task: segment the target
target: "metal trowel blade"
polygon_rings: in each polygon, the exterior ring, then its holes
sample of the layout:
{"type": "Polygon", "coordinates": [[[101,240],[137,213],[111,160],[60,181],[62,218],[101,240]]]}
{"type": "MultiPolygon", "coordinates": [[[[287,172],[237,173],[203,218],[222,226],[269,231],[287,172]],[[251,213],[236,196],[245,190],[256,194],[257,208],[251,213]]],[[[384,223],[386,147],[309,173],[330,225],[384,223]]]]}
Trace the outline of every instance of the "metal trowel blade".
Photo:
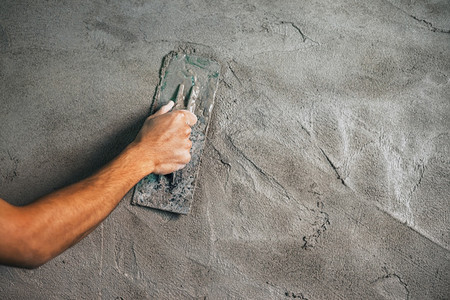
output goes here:
{"type": "Polygon", "coordinates": [[[161,71],[161,79],[156,91],[151,110],[155,112],[162,106],[171,101],[177,102],[177,108],[191,110],[198,118],[197,124],[192,128],[191,137],[192,142],[191,161],[184,169],[168,175],[157,175],[151,174],[143,178],[135,187],[132,199],[133,204],[181,214],[186,214],[190,211],[190,207],[194,197],[195,185],[200,165],[200,162],[204,147],[219,80],[220,66],[216,61],[199,56],[180,53],[171,53],[164,59],[161,71]],[[179,97],[187,100],[180,104],[179,97]]]}

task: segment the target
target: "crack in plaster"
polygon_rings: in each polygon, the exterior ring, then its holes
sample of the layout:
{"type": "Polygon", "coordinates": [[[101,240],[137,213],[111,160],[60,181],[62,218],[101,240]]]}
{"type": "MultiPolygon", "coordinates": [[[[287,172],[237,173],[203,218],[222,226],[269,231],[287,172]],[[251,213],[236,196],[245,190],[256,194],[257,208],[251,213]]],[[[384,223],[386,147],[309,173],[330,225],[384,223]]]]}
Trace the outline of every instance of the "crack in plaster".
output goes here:
{"type": "Polygon", "coordinates": [[[307,298],[302,294],[304,293],[295,293],[290,291],[286,291],[285,294],[286,297],[291,298],[303,300],[308,300],[308,298],[307,298]]]}
{"type": "Polygon", "coordinates": [[[283,54],[296,53],[298,57],[299,52],[307,50],[315,46],[321,45],[320,43],[314,40],[303,32],[303,30],[292,21],[283,21],[277,20],[271,22],[267,21],[261,24],[261,26],[266,33],[271,34],[270,36],[273,37],[273,35],[282,37],[282,42],[280,45],[280,41],[274,42],[275,48],[268,49],[265,46],[263,51],[257,51],[250,56],[253,58],[258,55],[275,54],[283,54]],[[294,37],[300,36],[300,40],[298,43],[294,37]]]}
{"type": "Polygon", "coordinates": [[[228,190],[228,186],[230,173],[232,166],[228,159],[223,157],[222,153],[217,149],[213,143],[209,143],[213,149],[218,155],[219,156],[218,161],[225,166],[227,166],[227,174],[225,184],[225,189],[223,190],[227,191],[228,190]]]}
{"type": "MultiPolygon", "coordinates": [[[[317,205],[320,210],[311,209],[305,206],[295,199],[279,181],[262,169],[252,160],[240,149],[235,145],[232,139],[229,135],[226,135],[226,141],[229,146],[234,152],[238,154],[251,164],[251,166],[255,169],[261,174],[270,182],[281,189],[283,195],[288,199],[293,202],[301,205],[303,209],[305,209],[311,213],[312,213],[315,219],[310,225],[312,226],[313,233],[302,237],[303,245],[300,247],[305,250],[308,250],[314,247],[318,241],[320,237],[328,228],[330,224],[330,219],[328,214],[322,210],[323,206],[323,202],[319,202],[317,205]]],[[[256,186],[253,187],[256,189],[256,186]]]]}
{"type": "Polygon", "coordinates": [[[338,171],[338,169],[330,159],[329,157],[322,148],[318,146],[318,147],[322,153],[325,157],[327,161],[334,171],[337,176],[337,177],[345,187],[349,187],[348,186],[345,182],[344,179],[338,171]]]}
{"type": "Polygon", "coordinates": [[[388,173],[390,177],[388,181],[388,187],[395,190],[390,190],[389,197],[403,205],[406,213],[405,216],[399,215],[397,211],[391,206],[397,203],[391,203],[388,205],[383,205],[377,202],[375,203],[362,199],[366,203],[372,205],[392,218],[405,225],[429,241],[443,249],[448,250],[446,247],[425,232],[420,229],[415,227],[414,218],[410,204],[413,197],[421,184],[424,177],[427,166],[427,161],[426,157],[421,157],[418,162],[411,163],[410,161],[405,161],[399,150],[385,132],[382,128],[381,132],[375,132],[360,118],[346,114],[343,114],[350,120],[357,121],[360,127],[366,130],[366,134],[370,137],[370,141],[366,143],[350,157],[344,161],[343,166],[337,167],[320,146],[314,136],[312,136],[312,141],[315,146],[319,148],[338,177],[343,184],[353,190],[344,180],[349,177],[349,169],[352,160],[363,151],[368,146],[373,144],[382,150],[382,152],[385,157],[389,169],[388,173]],[[415,171],[406,178],[403,173],[407,170],[415,171]],[[398,173],[402,174],[400,182],[395,181],[398,173]],[[414,167],[410,166],[414,163],[414,167]]]}
{"type": "Polygon", "coordinates": [[[425,167],[426,167],[425,163],[421,162],[422,163],[419,163],[415,169],[418,173],[419,174],[419,178],[416,183],[412,188],[410,194],[410,198],[412,198],[413,194],[414,194],[421,184],[422,182],[423,177],[424,179],[425,167]]]}
{"type": "MultiPolygon", "coordinates": [[[[369,145],[374,143],[379,145],[383,149],[389,153],[392,151],[392,155],[398,151],[393,145],[392,142],[384,141],[382,133],[380,138],[380,133],[370,130],[370,126],[365,123],[362,119],[356,117],[356,120],[369,135],[371,137],[371,141],[363,145],[355,155],[355,156],[362,152],[369,145]],[[383,147],[386,146],[386,142],[391,151],[388,151],[383,147]]],[[[406,226],[438,247],[448,251],[446,247],[442,245],[432,237],[427,235],[426,232],[422,232],[421,230],[414,227],[411,221],[405,224],[395,213],[390,211],[389,207],[385,207],[377,203],[370,202],[364,199],[362,199],[365,203],[374,207],[378,210],[399,222],[406,225],[406,226]]],[[[310,137],[312,143],[322,154],[335,173],[338,180],[340,180],[343,185],[353,191],[353,190],[347,183],[344,176],[339,172],[340,168],[338,168],[320,146],[314,134],[314,131],[310,133],[305,127],[301,126],[302,130],[310,137]]],[[[422,180],[423,172],[419,176],[418,182],[413,185],[412,190],[417,190],[422,180]]],[[[277,107],[276,103],[272,102],[273,107],[277,107]]],[[[408,196],[412,197],[412,194],[408,192],[408,196]]],[[[246,156],[245,159],[250,160],[246,156]]],[[[387,161],[391,161],[388,158],[387,161]]],[[[269,100],[271,99],[266,96],[269,100]]]]}
{"type": "Polygon", "coordinates": [[[408,15],[412,18],[416,20],[425,24],[429,30],[434,31],[432,32],[446,33],[450,33],[450,30],[438,28],[433,26],[431,22],[424,20],[426,19],[421,19],[415,16],[411,15],[408,15]]]}
{"type": "MultiPolygon", "coordinates": [[[[398,274],[389,272],[386,267],[383,267],[383,269],[386,274],[382,276],[371,282],[371,284],[375,285],[384,284],[382,283],[388,280],[394,280],[394,282],[391,282],[391,284],[398,284],[404,288],[406,295],[406,296],[405,300],[409,300],[410,298],[410,291],[408,287],[408,285],[398,274]],[[395,283],[395,281],[396,279],[399,283],[395,283]]],[[[392,293],[392,291],[391,291],[387,291],[385,292],[392,293]]]]}
{"type": "Polygon", "coordinates": [[[309,40],[316,44],[316,45],[320,45],[321,44],[312,39],[308,36],[304,34],[300,27],[297,26],[294,22],[288,21],[281,21],[281,24],[288,24],[292,26],[300,35],[301,36],[304,43],[308,40],[309,40]]]}
{"type": "Polygon", "coordinates": [[[424,19],[422,19],[418,17],[408,13],[408,12],[394,4],[391,1],[387,0],[383,0],[400,11],[411,18],[419,22],[419,23],[423,23],[426,27],[429,30],[433,32],[443,33],[448,34],[450,33],[450,29],[444,29],[435,27],[432,23],[424,19]]]}
{"type": "MultiPolygon", "coordinates": [[[[240,79],[237,75],[230,62],[227,62],[227,65],[233,75],[237,80],[241,86],[243,85],[241,80],[240,79]]],[[[234,59],[233,62],[235,62],[234,59]]]]}
{"type": "Polygon", "coordinates": [[[271,175],[262,169],[256,164],[240,149],[236,146],[232,139],[229,135],[226,135],[226,141],[227,143],[233,151],[239,154],[247,161],[261,174],[265,177],[271,182],[275,185],[279,187],[283,192],[283,195],[290,200],[292,200],[292,198],[283,185],[271,175]]]}
{"type": "MultiPolygon", "coordinates": [[[[308,39],[309,40],[317,45],[320,45],[320,43],[314,40],[305,34],[304,33],[301,28],[291,21],[275,21],[277,22],[269,23],[265,23],[260,26],[268,33],[272,32],[276,32],[278,31],[274,30],[273,25],[279,26],[280,25],[290,25],[299,34],[301,38],[303,43],[306,43],[308,39]]],[[[285,27],[283,33],[279,32],[278,33],[283,35],[284,37],[288,36],[287,32],[287,28],[285,27]]]]}
{"type": "MultiPolygon", "coordinates": [[[[315,228],[315,232],[313,234],[306,236],[305,235],[302,239],[304,243],[301,248],[305,250],[309,250],[315,246],[319,239],[322,234],[328,229],[327,226],[330,225],[329,216],[326,212],[322,211],[319,211],[319,214],[323,216],[322,217],[321,220],[316,221],[312,224],[315,228]]],[[[311,210],[314,211],[316,210],[311,210]]]]}
{"type": "Polygon", "coordinates": [[[275,284],[269,281],[266,281],[266,284],[270,286],[276,293],[283,295],[288,298],[298,299],[303,300],[307,300],[309,299],[305,297],[303,293],[299,292],[293,292],[283,287],[278,286],[275,284]]]}

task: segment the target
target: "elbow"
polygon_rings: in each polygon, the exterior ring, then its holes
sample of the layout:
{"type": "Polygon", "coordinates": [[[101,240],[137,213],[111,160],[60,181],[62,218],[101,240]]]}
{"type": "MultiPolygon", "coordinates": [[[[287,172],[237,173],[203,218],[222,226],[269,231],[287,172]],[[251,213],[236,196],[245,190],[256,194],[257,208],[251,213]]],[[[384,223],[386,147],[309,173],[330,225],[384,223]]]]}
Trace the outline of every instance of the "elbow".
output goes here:
{"type": "Polygon", "coordinates": [[[48,262],[50,260],[39,258],[33,258],[35,259],[23,261],[18,267],[31,270],[36,269],[48,262]]]}
{"type": "Polygon", "coordinates": [[[16,235],[15,243],[12,243],[12,247],[15,251],[13,252],[14,257],[12,261],[13,261],[14,266],[27,269],[35,269],[41,266],[50,260],[54,257],[50,251],[50,248],[44,244],[38,234],[34,233],[31,231],[23,231],[16,235]]]}
{"type": "Polygon", "coordinates": [[[38,268],[45,263],[31,262],[23,262],[13,266],[24,269],[33,270],[38,268]]]}
{"type": "Polygon", "coordinates": [[[0,198],[0,212],[4,213],[0,217],[0,264],[29,269],[35,269],[52,259],[57,253],[52,252],[52,246],[41,238],[41,230],[34,225],[33,219],[23,213],[23,209],[4,203],[0,198]]]}
{"type": "Polygon", "coordinates": [[[53,255],[45,250],[45,248],[38,242],[32,241],[36,239],[31,239],[25,243],[21,251],[19,259],[20,264],[18,266],[22,268],[29,269],[35,269],[43,265],[52,259],[53,255]]]}
{"type": "Polygon", "coordinates": [[[51,259],[39,253],[30,253],[30,252],[26,254],[28,255],[24,255],[18,258],[14,264],[15,268],[16,267],[33,270],[43,265],[51,259]]]}
{"type": "Polygon", "coordinates": [[[2,264],[20,268],[29,269],[35,269],[41,266],[53,258],[53,256],[46,252],[35,244],[31,242],[24,242],[14,245],[9,244],[11,247],[9,253],[0,253],[0,264],[2,264]]]}
{"type": "Polygon", "coordinates": [[[52,258],[45,255],[40,251],[31,249],[26,247],[22,246],[18,252],[14,255],[8,259],[8,258],[0,263],[11,266],[26,269],[35,269],[41,266],[50,260],[52,258]]]}

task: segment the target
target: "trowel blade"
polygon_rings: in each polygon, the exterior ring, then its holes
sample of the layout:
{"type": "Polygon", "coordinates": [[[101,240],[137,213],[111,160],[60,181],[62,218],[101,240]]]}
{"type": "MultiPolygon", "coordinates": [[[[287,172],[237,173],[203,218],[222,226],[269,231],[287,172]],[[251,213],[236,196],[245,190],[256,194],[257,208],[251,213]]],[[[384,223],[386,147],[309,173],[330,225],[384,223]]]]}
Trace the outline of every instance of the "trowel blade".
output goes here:
{"type": "MultiPolygon", "coordinates": [[[[191,138],[192,142],[191,161],[184,169],[168,175],[157,175],[151,174],[143,178],[135,187],[132,200],[132,204],[149,207],[181,214],[187,214],[193,201],[195,186],[208,128],[219,80],[220,66],[216,61],[198,56],[179,53],[171,53],[164,59],[161,71],[161,79],[156,91],[152,106],[152,112],[156,112],[160,107],[171,101],[176,101],[180,85],[183,85],[183,99],[189,98],[191,92],[196,94],[194,112],[199,120],[192,129],[191,138]]],[[[186,109],[192,108],[185,102],[186,109]]]]}

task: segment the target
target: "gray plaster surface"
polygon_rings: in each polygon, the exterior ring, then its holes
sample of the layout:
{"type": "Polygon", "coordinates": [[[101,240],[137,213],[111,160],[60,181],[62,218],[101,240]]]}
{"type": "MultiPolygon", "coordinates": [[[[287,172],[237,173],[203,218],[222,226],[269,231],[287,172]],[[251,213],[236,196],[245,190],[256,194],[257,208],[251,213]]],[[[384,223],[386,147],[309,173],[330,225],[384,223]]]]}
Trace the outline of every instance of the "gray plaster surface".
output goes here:
{"type": "Polygon", "coordinates": [[[181,217],[131,205],[129,192],[114,212],[87,238],[44,266],[31,271],[0,266],[0,294],[2,299],[292,299],[449,299],[450,265],[450,3],[446,0],[422,1],[391,0],[359,1],[344,0],[298,1],[0,1],[0,197],[21,206],[47,193],[85,177],[118,154],[133,139],[149,110],[163,56],[171,51],[182,50],[214,58],[222,64],[222,75],[191,214],[181,217]]]}

